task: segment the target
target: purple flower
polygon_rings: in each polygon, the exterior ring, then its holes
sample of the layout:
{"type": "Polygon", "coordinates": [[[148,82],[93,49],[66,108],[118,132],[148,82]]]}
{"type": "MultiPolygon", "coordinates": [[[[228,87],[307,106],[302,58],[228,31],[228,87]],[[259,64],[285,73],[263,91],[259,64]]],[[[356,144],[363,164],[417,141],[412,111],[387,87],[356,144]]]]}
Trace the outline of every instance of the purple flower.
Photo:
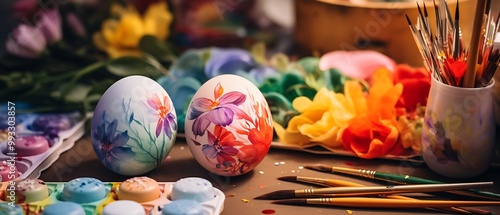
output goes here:
{"type": "Polygon", "coordinates": [[[232,167],[236,163],[236,159],[232,156],[236,156],[239,151],[235,146],[242,143],[238,142],[233,134],[220,127],[217,127],[214,134],[208,131],[207,136],[208,143],[202,146],[202,151],[205,156],[209,159],[216,159],[217,161],[216,168],[226,167],[224,168],[232,167]]]}
{"type": "Polygon", "coordinates": [[[93,146],[96,152],[97,157],[102,161],[105,166],[112,170],[118,170],[119,168],[120,162],[127,160],[133,159],[134,153],[130,148],[125,146],[129,139],[128,133],[127,131],[119,132],[115,135],[117,131],[117,119],[113,120],[111,123],[105,120],[105,113],[103,113],[102,118],[99,124],[92,132],[93,146]]]}
{"type": "Polygon", "coordinates": [[[205,68],[205,74],[207,78],[211,78],[221,74],[235,74],[242,71],[246,72],[253,68],[253,67],[257,65],[250,53],[244,50],[240,49],[231,48],[227,49],[213,48],[209,59],[206,63],[205,68]]]}
{"type": "Polygon", "coordinates": [[[172,106],[167,96],[163,96],[163,100],[160,100],[157,94],[153,94],[152,98],[148,98],[147,101],[148,105],[154,110],[154,114],[158,120],[156,130],[156,138],[161,134],[162,129],[170,140],[171,139],[174,131],[178,128],[177,127],[175,116],[172,112],[172,106]]]}
{"type": "Polygon", "coordinates": [[[37,26],[43,34],[47,43],[52,44],[61,40],[62,36],[61,18],[58,11],[56,10],[51,10],[42,14],[37,26]]]}
{"type": "Polygon", "coordinates": [[[13,55],[21,57],[34,59],[39,57],[44,50],[46,46],[46,41],[42,32],[37,28],[33,27],[23,24],[21,24],[16,28],[11,36],[7,39],[6,44],[6,48],[9,53],[13,55]]]}
{"type": "Polygon", "coordinates": [[[192,130],[195,135],[203,135],[205,131],[211,123],[221,126],[226,126],[231,124],[234,117],[243,118],[251,120],[243,111],[238,108],[246,99],[246,95],[240,92],[234,91],[223,94],[224,90],[220,83],[214,88],[214,93],[215,101],[207,98],[198,98],[193,101],[189,110],[188,120],[194,120],[192,130]]]}
{"type": "Polygon", "coordinates": [[[87,32],[83,24],[78,16],[73,13],[68,13],[66,17],[66,18],[71,30],[72,30],[74,34],[80,37],[85,37],[87,34],[87,32]]]}

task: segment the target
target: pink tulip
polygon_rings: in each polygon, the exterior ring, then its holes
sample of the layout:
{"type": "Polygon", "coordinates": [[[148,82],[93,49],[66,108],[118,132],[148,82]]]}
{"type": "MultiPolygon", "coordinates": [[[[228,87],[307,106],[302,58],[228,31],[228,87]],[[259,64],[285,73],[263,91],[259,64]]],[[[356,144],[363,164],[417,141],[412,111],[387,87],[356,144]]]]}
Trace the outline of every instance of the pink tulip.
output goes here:
{"type": "Polygon", "coordinates": [[[19,18],[28,18],[32,16],[36,11],[38,7],[38,0],[19,0],[12,4],[12,8],[14,12],[15,15],[19,18]]]}
{"type": "Polygon", "coordinates": [[[9,53],[16,56],[27,58],[37,58],[44,50],[46,46],[46,41],[44,36],[42,32],[37,28],[33,27],[23,24],[21,24],[16,28],[11,36],[7,39],[6,44],[6,48],[9,53]]]}
{"type": "Polygon", "coordinates": [[[37,22],[37,26],[43,34],[47,43],[52,44],[61,40],[62,36],[62,33],[61,18],[58,11],[56,10],[51,10],[43,13],[38,23],[37,22]]]}
{"type": "Polygon", "coordinates": [[[76,35],[80,37],[85,37],[87,34],[86,30],[83,24],[78,16],[73,13],[68,13],[66,17],[67,21],[69,24],[70,28],[73,32],[76,35]]]}
{"type": "Polygon", "coordinates": [[[396,62],[395,64],[394,60],[383,54],[379,52],[368,50],[359,50],[355,51],[333,51],[325,54],[320,58],[319,65],[320,70],[327,70],[333,68],[340,70],[344,75],[350,78],[367,80],[371,77],[374,71],[381,68],[385,68],[392,72],[395,70],[396,62]]]}

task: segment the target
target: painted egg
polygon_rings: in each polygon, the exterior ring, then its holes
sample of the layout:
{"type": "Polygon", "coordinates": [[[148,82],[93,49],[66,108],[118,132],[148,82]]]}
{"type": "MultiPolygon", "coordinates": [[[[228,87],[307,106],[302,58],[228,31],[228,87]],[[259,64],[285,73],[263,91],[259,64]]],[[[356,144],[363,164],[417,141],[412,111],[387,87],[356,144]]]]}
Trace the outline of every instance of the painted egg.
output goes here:
{"type": "Polygon", "coordinates": [[[191,152],[199,164],[212,173],[223,176],[235,176],[247,173],[254,168],[263,160],[269,149],[273,136],[272,117],[267,103],[264,97],[257,87],[246,79],[236,75],[227,74],[214,77],[202,85],[192,98],[186,114],[185,133],[187,143],[191,152]]]}
{"type": "Polygon", "coordinates": [[[156,82],[149,78],[141,76],[129,76],[114,83],[101,97],[95,109],[92,121],[91,130],[92,143],[95,152],[100,161],[109,169],[119,174],[126,175],[139,175],[150,171],[157,167],[166,157],[172,148],[177,134],[177,116],[171,100],[166,91],[156,82]]]}

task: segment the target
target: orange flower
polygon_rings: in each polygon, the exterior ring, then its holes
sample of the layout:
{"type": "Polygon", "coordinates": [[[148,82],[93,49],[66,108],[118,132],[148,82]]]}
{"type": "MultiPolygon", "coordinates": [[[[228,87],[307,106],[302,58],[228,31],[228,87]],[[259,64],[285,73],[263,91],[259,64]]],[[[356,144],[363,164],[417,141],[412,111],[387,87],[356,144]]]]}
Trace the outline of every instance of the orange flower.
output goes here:
{"type": "Polygon", "coordinates": [[[349,125],[342,134],[342,144],[346,150],[353,151],[357,156],[368,159],[374,158],[386,155],[393,151],[397,145],[399,134],[397,127],[396,115],[396,104],[402,93],[403,88],[402,84],[393,84],[389,71],[385,69],[381,69],[374,72],[372,79],[372,86],[367,97],[366,107],[367,113],[358,115],[350,121],[349,125]]]}
{"type": "MultiPolygon", "coordinates": [[[[273,136],[273,129],[271,125],[267,120],[270,118],[268,113],[264,104],[261,104],[261,111],[259,112],[263,113],[256,119],[254,123],[255,127],[251,129],[250,130],[248,134],[249,141],[254,145],[268,145],[272,142],[273,136]]],[[[259,106],[258,102],[256,105],[259,106]]]]}
{"type": "Polygon", "coordinates": [[[282,143],[304,145],[311,142],[317,142],[329,147],[343,146],[346,150],[353,151],[357,156],[368,159],[383,156],[389,154],[401,152],[403,148],[398,143],[399,132],[397,128],[397,116],[396,105],[403,91],[403,84],[394,84],[389,69],[380,69],[375,71],[372,77],[372,87],[366,96],[359,81],[346,81],[344,88],[344,94],[337,93],[322,89],[317,93],[312,101],[305,97],[296,98],[293,102],[293,107],[301,114],[290,119],[286,129],[275,123],[274,127],[277,135],[282,143]]]}
{"type": "Polygon", "coordinates": [[[348,124],[352,118],[364,111],[366,105],[361,87],[357,81],[348,81],[345,85],[345,94],[337,93],[330,91],[325,88],[319,90],[312,101],[306,97],[298,97],[293,102],[293,107],[302,114],[294,117],[290,120],[286,129],[282,127],[277,123],[274,124],[275,131],[281,142],[285,143],[302,145],[312,142],[318,142],[330,147],[337,147],[342,145],[340,139],[342,131],[348,124]]]}
{"type": "Polygon", "coordinates": [[[372,86],[369,92],[367,99],[367,104],[369,113],[377,115],[382,119],[390,120],[395,122],[397,114],[396,113],[396,105],[398,101],[402,94],[403,86],[400,82],[394,85],[393,81],[391,77],[391,73],[386,69],[380,69],[374,72],[372,79],[372,86]]]}
{"type": "MultiPolygon", "coordinates": [[[[263,160],[266,155],[268,151],[273,138],[273,134],[272,121],[270,116],[270,112],[268,112],[267,103],[254,102],[253,106],[253,115],[257,116],[256,119],[248,121],[248,126],[243,129],[238,129],[237,132],[248,136],[248,140],[253,144],[248,145],[244,145],[240,147],[237,156],[239,161],[241,161],[241,165],[238,167],[242,173],[252,169],[256,166],[263,160]]],[[[254,101],[253,97],[249,98],[254,101]]]]}
{"type": "Polygon", "coordinates": [[[399,133],[396,127],[388,120],[380,120],[374,115],[363,115],[355,118],[343,133],[342,138],[343,147],[352,151],[359,157],[367,159],[376,158],[390,153],[396,145],[398,139],[399,133]]]}

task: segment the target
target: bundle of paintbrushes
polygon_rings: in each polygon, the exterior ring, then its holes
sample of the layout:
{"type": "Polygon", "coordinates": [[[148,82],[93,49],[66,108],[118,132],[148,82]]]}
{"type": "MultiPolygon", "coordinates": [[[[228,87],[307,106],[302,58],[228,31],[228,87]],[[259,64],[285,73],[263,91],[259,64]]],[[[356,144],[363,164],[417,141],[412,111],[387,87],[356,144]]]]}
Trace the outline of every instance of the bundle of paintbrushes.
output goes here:
{"type": "Polygon", "coordinates": [[[355,169],[339,167],[333,167],[319,164],[314,166],[306,166],[307,169],[315,170],[323,172],[347,174],[347,175],[390,182],[405,185],[389,186],[365,186],[361,184],[343,180],[294,176],[285,176],[277,179],[292,182],[298,182],[319,185],[328,188],[316,188],[289,190],[281,190],[262,195],[254,199],[275,200],[271,203],[279,204],[298,205],[326,205],[344,207],[381,208],[423,208],[456,214],[490,214],[492,212],[477,208],[471,208],[474,206],[500,206],[500,195],[499,194],[478,190],[478,188],[491,186],[493,182],[457,183],[446,183],[412,176],[387,173],[368,170],[355,169]],[[407,193],[435,193],[438,192],[448,192],[456,194],[476,197],[480,199],[489,199],[487,200],[472,201],[460,200],[425,200],[412,198],[405,196],[401,196],[407,193]]]}
{"type": "Polygon", "coordinates": [[[402,193],[410,193],[433,192],[468,189],[473,189],[492,186],[492,182],[457,183],[453,184],[437,184],[388,186],[364,186],[360,184],[340,180],[302,177],[298,176],[287,176],[279,178],[279,180],[304,182],[326,186],[335,186],[337,187],[318,188],[314,188],[291,190],[281,190],[262,195],[255,198],[265,200],[276,200],[271,203],[277,204],[300,205],[326,205],[344,207],[377,208],[425,208],[447,212],[466,214],[489,214],[489,212],[480,209],[470,208],[465,209],[460,207],[485,206],[491,205],[500,206],[500,202],[496,201],[468,201],[446,200],[421,200],[393,194],[402,193]]]}
{"type": "MultiPolygon", "coordinates": [[[[371,170],[361,169],[357,169],[341,167],[329,166],[321,164],[311,166],[305,166],[305,168],[318,171],[331,173],[338,174],[344,174],[352,176],[359,176],[359,177],[377,180],[395,184],[444,184],[444,182],[417,177],[413,176],[382,172],[371,170]]],[[[500,201],[500,194],[492,192],[485,191],[472,189],[473,190],[451,190],[446,192],[457,195],[461,196],[465,196],[474,198],[479,199],[500,201]]]]}
{"type": "Polygon", "coordinates": [[[423,12],[417,2],[419,13],[415,26],[413,25],[409,17],[406,17],[415,41],[420,52],[424,60],[424,64],[436,79],[446,84],[459,87],[480,87],[487,86],[490,82],[500,62],[500,47],[495,47],[494,44],[495,37],[499,29],[500,24],[499,20],[500,14],[495,18],[492,17],[491,10],[491,0],[478,0],[477,3],[471,38],[469,46],[465,48],[462,36],[462,30],[460,26],[459,0],[457,0],[454,17],[453,19],[446,0],[439,0],[438,4],[434,0],[435,24],[435,30],[431,29],[431,25],[425,1],[423,7],[423,12]]]}

